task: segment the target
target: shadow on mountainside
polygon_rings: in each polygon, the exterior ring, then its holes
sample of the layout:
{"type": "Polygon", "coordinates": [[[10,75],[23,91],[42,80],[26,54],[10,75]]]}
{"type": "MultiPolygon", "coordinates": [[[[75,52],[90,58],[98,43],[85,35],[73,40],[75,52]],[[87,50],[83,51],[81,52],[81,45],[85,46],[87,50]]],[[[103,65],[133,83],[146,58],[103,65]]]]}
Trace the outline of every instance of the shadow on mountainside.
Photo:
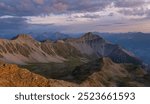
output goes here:
{"type": "Polygon", "coordinates": [[[92,85],[97,86],[116,86],[125,87],[125,86],[129,87],[134,86],[132,87],[139,86],[150,86],[149,82],[150,80],[150,76],[139,66],[131,64],[120,64],[114,63],[111,59],[107,58],[102,58],[100,59],[86,63],[79,63],[73,66],[65,63],[66,64],[58,64],[54,63],[48,64],[37,64],[24,66],[20,66],[26,68],[32,72],[39,74],[49,79],[53,79],[62,80],[80,85],[89,84],[88,86],[92,85]]]}

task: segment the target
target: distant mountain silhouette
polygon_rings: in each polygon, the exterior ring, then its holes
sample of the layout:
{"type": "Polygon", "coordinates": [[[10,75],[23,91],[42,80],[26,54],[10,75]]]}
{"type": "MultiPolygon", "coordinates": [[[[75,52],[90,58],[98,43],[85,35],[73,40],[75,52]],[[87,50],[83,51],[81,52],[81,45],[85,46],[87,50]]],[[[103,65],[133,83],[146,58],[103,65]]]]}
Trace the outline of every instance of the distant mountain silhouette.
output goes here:
{"type": "Polygon", "coordinates": [[[150,50],[149,46],[150,42],[150,33],[132,32],[134,33],[96,33],[98,34],[107,40],[111,41],[112,42],[120,45],[126,49],[132,52],[133,53],[143,61],[144,63],[149,64],[150,64],[150,54],[149,56],[150,50]]]}

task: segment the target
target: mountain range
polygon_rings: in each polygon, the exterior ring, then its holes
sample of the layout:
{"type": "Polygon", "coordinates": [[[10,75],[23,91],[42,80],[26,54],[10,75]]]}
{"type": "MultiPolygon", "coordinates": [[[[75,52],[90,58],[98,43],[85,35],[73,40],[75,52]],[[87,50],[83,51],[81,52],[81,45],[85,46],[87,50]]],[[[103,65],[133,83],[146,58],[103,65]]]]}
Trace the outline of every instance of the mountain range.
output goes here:
{"type": "Polygon", "coordinates": [[[83,36],[79,38],[75,39],[58,40],[54,42],[53,42],[49,40],[45,40],[44,42],[40,42],[34,39],[30,36],[25,34],[19,35],[10,40],[5,39],[1,39],[0,42],[0,60],[9,63],[21,64],[34,63],[43,63],[56,62],[60,63],[68,60],[68,58],[72,57],[76,58],[77,57],[84,58],[88,60],[88,57],[91,57],[93,59],[104,57],[108,57],[112,59],[114,62],[123,63],[127,63],[142,64],[142,62],[132,54],[119,46],[106,41],[104,39],[97,35],[95,35],[89,32],[90,33],[87,33],[83,36]]]}
{"type": "Polygon", "coordinates": [[[41,42],[36,40],[32,36],[24,34],[19,35],[11,39],[0,39],[0,60],[2,64],[0,68],[1,79],[0,85],[3,86],[149,86],[149,74],[143,69],[144,67],[143,62],[133,54],[116,44],[114,44],[105,40],[101,37],[96,34],[89,32],[78,38],[71,38],[56,40],[57,41],[46,40],[41,42]]]}
{"type": "Polygon", "coordinates": [[[116,44],[118,44],[124,48],[130,51],[136,55],[138,57],[145,63],[150,65],[150,54],[149,56],[150,50],[150,46],[149,48],[150,40],[150,34],[148,33],[137,32],[121,33],[97,33],[96,31],[96,34],[100,34],[98,35],[103,37],[103,38],[116,44]]]}

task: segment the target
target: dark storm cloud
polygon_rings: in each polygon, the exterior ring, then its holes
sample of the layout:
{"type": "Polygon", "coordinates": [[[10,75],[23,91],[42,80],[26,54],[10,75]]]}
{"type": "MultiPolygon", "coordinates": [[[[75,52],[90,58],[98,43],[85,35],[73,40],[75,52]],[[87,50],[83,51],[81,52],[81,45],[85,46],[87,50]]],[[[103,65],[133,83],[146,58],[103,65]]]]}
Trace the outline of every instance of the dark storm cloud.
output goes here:
{"type": "Polygon", "coordinates": [[[137,7],[142,5],[145,4],[146,1],[144,0],[114,0],[115,5],[116,7],[129,8],[137,7]]]}
{"type": "Polygon", "coordinates": [[[71,4],[70,9],[73,11],[90,12],[97,11],[98,10],[102,10],[107,6],[113,2],[110,0],[72,0],[73,2],[71,4]]]}
{"type": "Polygon", "coordinates": [[[1,0],[0,3],[0,15],[6,15],[21,16],[27,16],[36,15],[40,13],[41,11],[40,7],[32,2],[32,0],[1,0]]]}
{"type": "Polygon", "coordinates": [[[24,18],[14,17],[12,18],[0,18],[0,28],[1,30],[10,29],[20,29],[25,28],[29,25],[26,23],[26,19],[24,18]]]}
{"type": "Polygon", "coordinates": [[[1,0],[0,3],[0,15],[6,15],[29,16],[34,16],[43,14],[58,13],[62,13],[79,12],[88,12],[97,11],[97,10],[105,8],[105,6],[109,5],[112,1],[110,0],[1,0]]]}
{"type": "MultiPolygon", "coordinates": [[[[45,15],[49,15],[50,13],[59,14],[64,13],[81,12],[92,12],[100,10],[103,10],[104,8],[112,3],[114,3],[114,6],[122,8],[133,8],[139,6],[140,6],[146,3],[146,1],[144,0],[1,0],[0,3],[0,15],[6,15],[23,16],[30,16],[45,15]]],[[[123,11],[122,13],[124,13],[123,11]]]]}

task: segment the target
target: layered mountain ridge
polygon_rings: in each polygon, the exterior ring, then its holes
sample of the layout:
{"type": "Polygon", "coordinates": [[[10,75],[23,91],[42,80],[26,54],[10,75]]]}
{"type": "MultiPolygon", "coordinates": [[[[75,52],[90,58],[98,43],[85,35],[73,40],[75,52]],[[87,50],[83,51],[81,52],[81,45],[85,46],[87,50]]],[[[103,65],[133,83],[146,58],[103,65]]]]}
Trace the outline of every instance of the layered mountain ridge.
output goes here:
{"type": "Polygon", "coordinates": [[[90,32],[88,33],[87,33],[81,37],[76,39],[58,40],[54,42],[50,41],[48,41],[40,42],[34,39],[30,36],[25,34],[19,35],[11,40],[1,39],[0,42],[0,60],[9,63],[21,64],[36,63],[47,63],[54,62],[61,63],[68,60],[69,57],[73,57],[77,58],[77,57],[90,59],[92,58],[94,59],[103,57],[107,57],[111,58],[114,62],[123,63],[127,63],[142,64],[142,62],[137,58],[136,57],[117,45],[111,43],[106,41],[102,38],[101,37],[90,32]]]}
{"type": "Polygon", "coordinates": [[[4,39],[0,39],[0,86],[44,86],[49,87],[53,86],[54,87],[63,86],[67,87],[69,86],[84,87],[82,86],[89,87],[112,86],[150,86],[149,82],[150,78],[148,73],[142,68],[143,64],[138,58],[131,53],[117,45],[109,42],[105,40],[101,37],[93,33],[89,32],[80,37],[81,38],[76,38],[60,40],[55,41],[47,40],[40,42],[36,40],[29,35],[24,34],[16,36],[16,37],[10,40],[4,39]]]}

